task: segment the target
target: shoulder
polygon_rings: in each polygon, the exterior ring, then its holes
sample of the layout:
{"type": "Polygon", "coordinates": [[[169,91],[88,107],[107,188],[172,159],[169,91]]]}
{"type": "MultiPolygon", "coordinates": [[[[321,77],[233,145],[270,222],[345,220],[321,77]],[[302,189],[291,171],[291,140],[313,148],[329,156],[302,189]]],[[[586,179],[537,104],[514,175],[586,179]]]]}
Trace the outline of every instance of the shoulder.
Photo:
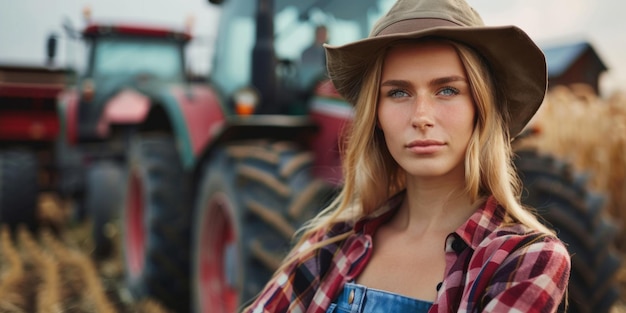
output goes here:
{"type": "Polygon", "coordinates": [[[569,272],[571,265],[570,255],[566,247],[562,241],[554,235],[537,232],[533,232],[515,236],[514,246],[510,245],[511,249],[508,256],[503,263],[506,265],[516,265],[516,276],[523,279],[531,277],[537,273],[541,273],[553,276],[558,276],[569,272]]]}
{"type": "Polygon", "coordinates": [[[570,254],[562,241],[554,235],[530,230],[522,225],[509,225],[500,227],[486,238],[476,251],[472,261],[475,267],[490,268],[492,283],[501,282],[507,284],[516,281],[523,281],[543,276],[549,277],[556,283],[562,286],[566,285],[571,267],[570,254]]]}
{"type": "Polygon", "coordinates": [[[558,254],[569,255],[563,242],[553,234],[550,234],[537,231],[520,224],[511,224],[509,225],[503,225],[497,228],[489,237],[493,243],[491,244],[502,245],[502,248],[509,249],[513,249],[511,252],[528,250],[530,247],[532,250],[553,251],[558,254]]]}
{"type": "Polygon", "coordinates": [[[524,258],[526,260],[541,256],[542,260],[547,257],[563,259],[565,261],[569,262],[570,257],[566,247],[561,240],[552,234],[548,234],[533,230],[520,224],[509,224],[500,226],[482,241],[475,252],[491,256],[499,255],[502,262],[508,259],[524,258]]]}
{"type": "Polygon", "coordinates": [[[469,264],[470,269],[480,269],[480,272],[491,278],[493,283],[499,281],[505,283],[530,279],[537,276],[546,275],[560,281],[568,278],[571,267],[570,255],[566,247],[560,239],[553,235],[532,230],[522,225],[512,224],[499,227],[482,241],[475,250],[469,264]]]}
{"type": "Polygon", "coordinates": [[[482,260],[483,264],[475,284],[479,289],[485,291],[482,298],[481,303],[485,304],[485,309],[489,311],[498,311],[508,308],[514,307],[524,312],[539,312],[555,310],[561,301],[568,284],[571,267],[571,261],[570,256],[564,244],[554,235],[537,232],[520,233],[510,232],[506,228],[499,232],[495,232],[494,239],[483,249],[491,250],[492,254],[482,260]]]}
{"type": "Polygon", "coordinates": [[[484,240],[476,250],[470,261],[469,272],[472,281],[470,294],[475,303],[481,303],[487,311],[499,311],[514,307],[524,312],[538,312],[543,310],[552,311],[553,306],[558,306],[567,288],[571,266],[570,256],[564,244],[554,235],[542,233],[537,231],[529,231],[524,226],[514,225],[500,227],[484,240]]]}

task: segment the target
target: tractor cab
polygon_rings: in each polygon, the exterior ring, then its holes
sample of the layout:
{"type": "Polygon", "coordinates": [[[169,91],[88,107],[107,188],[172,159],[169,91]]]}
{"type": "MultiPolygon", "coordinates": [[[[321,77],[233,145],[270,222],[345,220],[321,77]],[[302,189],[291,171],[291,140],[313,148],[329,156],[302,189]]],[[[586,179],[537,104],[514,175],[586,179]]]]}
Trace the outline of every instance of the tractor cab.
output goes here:
{"type": "Polygon", "coordinates": [[[190,35],[184,32],[173,31],[168,29],[150,28],[141,26],[123,25],[91,24],[83,32],[83,37],[86,41],[89,48],[89,61],[86,76],[93,79],[111,79],[115,77],[133,77],[137,79],[147,79],[152,78],[168,82],[180,82],[184,80],[184,46],[191,39],[190,35]]]}
{"type": "MultiPolygon", "coordinates": [[[[128,90],[136,91],[151,98],[157,97],[160,90],[166,89],[166,86],[179,85],[187,82],[185,67],[185,47],[192,37],[186,32],[159,27],[140,25],[95,23],[91,22],[80,34],[87,47],[87,65],[77,85],[77,94],[79,101],[78,138],[86,140],[100,140],[108,138],[108,132],[104,131],[107,127],[100,126],[106,109],[117,96],[128,90]]],[[[127,111],[128,105],[124,104],[124,111],[127,111]]]]}
{"type": "Polygon", "coordinates": [[[315,84],[325,76],[325,59],[323,49],[320,43],[312,54],[306,52],[314,44],[316,35],[325,39],[326,43],[336,45],[366,37],[373,24],[394,2],[389,0],[344,0],[340,1],[318,0],[289,1],[285,0],[267,1],[230,0],[225,3],[222,9],[213,67],[211,74],[211,81],[225,98],[225,102],[232,106],[239,102],[238,98],[250,99],[250,93],[255,101],[254,114],[296,114],[306,112],[306,104],[315,84]]]}

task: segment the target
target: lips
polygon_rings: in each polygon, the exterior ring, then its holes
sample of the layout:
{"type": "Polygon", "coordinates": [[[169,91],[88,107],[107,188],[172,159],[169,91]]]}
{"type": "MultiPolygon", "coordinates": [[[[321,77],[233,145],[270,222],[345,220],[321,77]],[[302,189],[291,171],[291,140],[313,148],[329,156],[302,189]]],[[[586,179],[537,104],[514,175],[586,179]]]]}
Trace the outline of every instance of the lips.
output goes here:
{"type": "Polygon", "coordinates": [[[440,141],[434,140],[414,140],[405,146],[412,152],[418,154],[431,154],[436,152],[442,149],[445,145],[445,143],[440,141]]]}

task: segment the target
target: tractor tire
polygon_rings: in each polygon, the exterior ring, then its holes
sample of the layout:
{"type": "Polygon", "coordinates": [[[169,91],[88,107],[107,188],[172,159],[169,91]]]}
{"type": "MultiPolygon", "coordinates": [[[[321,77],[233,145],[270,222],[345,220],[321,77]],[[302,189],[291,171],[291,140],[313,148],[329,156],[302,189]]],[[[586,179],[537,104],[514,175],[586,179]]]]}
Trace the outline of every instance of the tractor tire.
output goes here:
{"type": "Polygon", "coordinates": [[[585,176],[574,173],[571,166],[548,155],[543,155],[533,150],[521,150],[516,152],[515,164],[524,187],[522,203],[535,209],[546,225],[555,229],[559,238],[565,243],[572,257],[572,268],[569,286],[569,300],[568,313],[607,313],[619,296],[619,287],[616,279],[621,261],[614,248],[617,229],[603,214],[604,197],[587,190],[585,176]]]}
{"type": "Polygon", "coordinates": [[[273,143],[246,142],[217,148],[202,168],[195,212],[193,263],[193,292],[195,312],[230,313],[255,296],[269,280],[290,248],[295,231],[308,219],[314,216],[328,199],[332,188],[321,180],[312,178],[310,171],[313,159],[310,153],[301,150],[292,143],[281,142],[273,143]]]}
{"type": "Polygon", "coordinates": [[[192,210],[189,199],[188,175],[183,168],[174,139],[170,134],[141,134],[132,140],[129,159],[129,185],[122,220],[122,243],[126,273],[127,287],[135,299],[153,298],[175,312],[189,312],[190,298],[189,291],[190,215],[192,210]]]}
{"type": "Polygon", "coordinates": [[[36,229],[38,223],[37,218],[37,205],[39,189],[38,178],[38,173],[39,167],[37,158],[33,152],[26,150],[15,150],[0,151],[0,223],[7,225],[14,231],[20,223],[33,231],[36,229]]]}
{"type": "Polygon", "coordinates": [[[99,161],[89,167],[86,176],[86,189],[84,197],[84,210],[88,212],[92,227],[92,237],[94,245],[93,257],[98,260],[110,257],[113,253],[113,239],[110,233],[111,227],[119,217],[120,207],[122,203],[125,183],[125,176],[121,165],[113,161],[108,161],[99,161]]]}

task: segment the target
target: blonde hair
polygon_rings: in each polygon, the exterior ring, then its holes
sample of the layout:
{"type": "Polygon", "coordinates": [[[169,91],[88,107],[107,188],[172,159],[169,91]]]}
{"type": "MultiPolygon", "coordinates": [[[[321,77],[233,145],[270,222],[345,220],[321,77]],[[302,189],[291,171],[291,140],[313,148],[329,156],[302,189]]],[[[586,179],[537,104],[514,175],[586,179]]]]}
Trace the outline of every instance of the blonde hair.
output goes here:
{"type": "MultiPolygon", "coordinates": [[[[355,106],[355,115],[342,148],[344,184],[340,192],[332,202],[314,218],[304,225],[299,232],[300,239],[281,267],[279,271],[298,258],[328,244],[342,240],[351,235],[352,231],[342,234],[308,247],[302,247],[303,243],[316,233],[326,231],[336,224],[342,222],[355,222],[364,217],[373,215],[391,196],[405,189],[404,173],[388,151],[382,133],[376,126],[376,117],[380,80],[385,50],[375,56],[367,68],[355,106]]],[[[452,41],[435,39],[439,42],[451,44],[457,52],[465,69],[476,108],[476,119],[474,128],[465,156],[465,169],[466,191],[470,196],[473,203],[492,195],[506,211],[505,223],[517,222],[544,233],[553,234],[553,232],[537,220],[536,216],[520,204],[521,184],[512,163],[512,148],[507,126],[509,117],[506,109],[487,64],[479,55],[468,47],[452,41]]]]}

